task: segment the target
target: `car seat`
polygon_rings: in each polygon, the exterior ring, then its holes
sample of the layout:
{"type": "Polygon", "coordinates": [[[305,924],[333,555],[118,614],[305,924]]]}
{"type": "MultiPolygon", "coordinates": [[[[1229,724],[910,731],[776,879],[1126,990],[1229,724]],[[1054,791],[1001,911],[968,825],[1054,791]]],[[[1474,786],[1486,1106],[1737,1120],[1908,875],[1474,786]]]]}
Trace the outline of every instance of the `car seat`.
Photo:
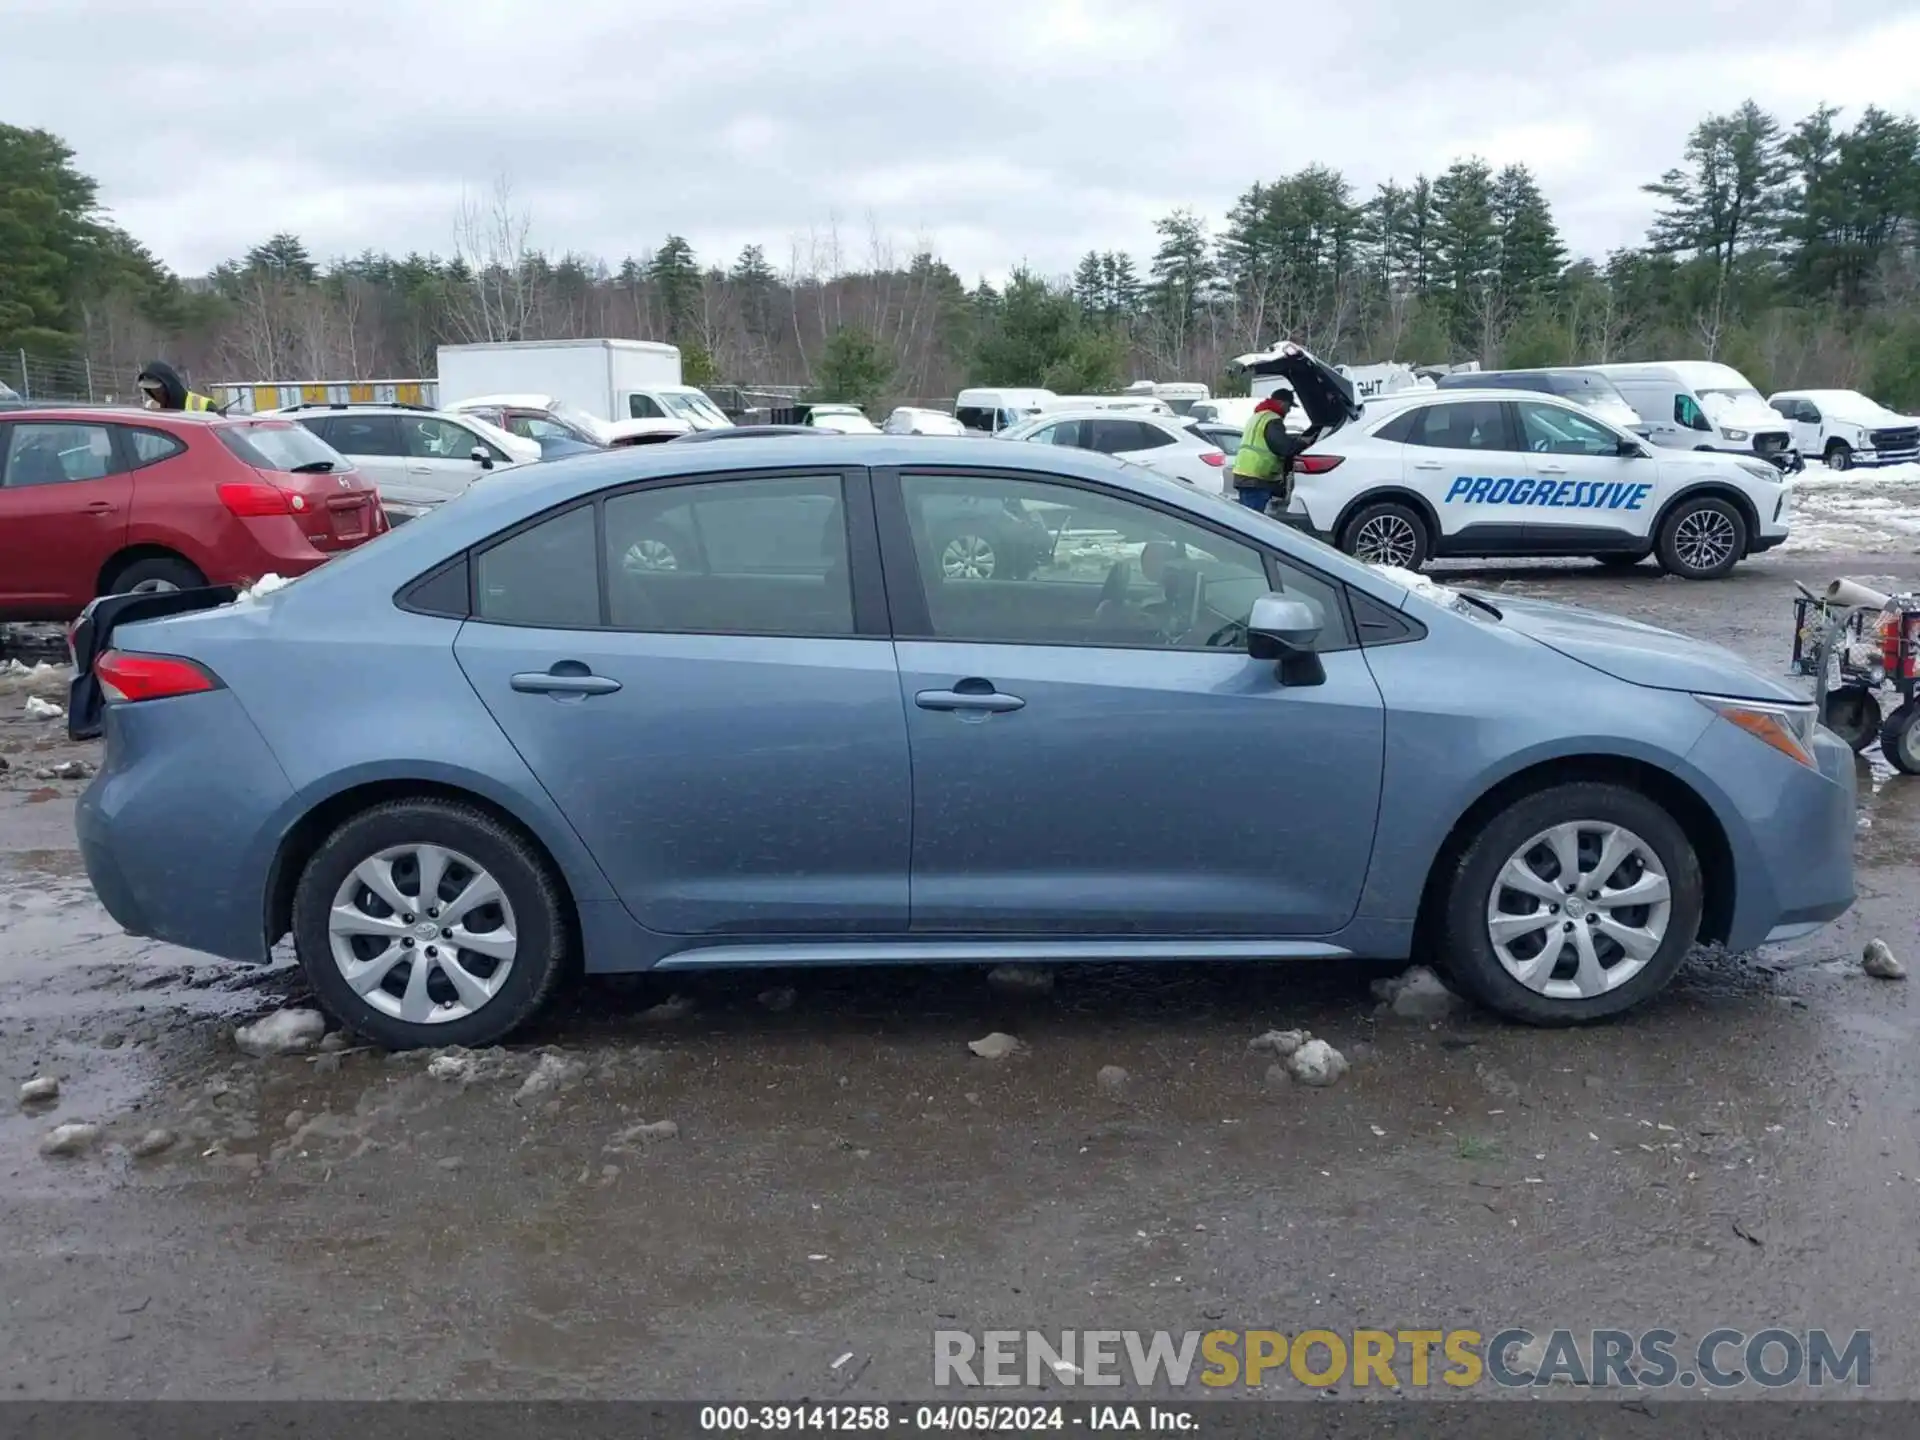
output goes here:
{"type": "Polygon", "coordinates": [[[61,483],[69,479],[56,448],[37,442],[17,451],[7,469],[5,480],[9,487],[19,487],[61,483]]]}

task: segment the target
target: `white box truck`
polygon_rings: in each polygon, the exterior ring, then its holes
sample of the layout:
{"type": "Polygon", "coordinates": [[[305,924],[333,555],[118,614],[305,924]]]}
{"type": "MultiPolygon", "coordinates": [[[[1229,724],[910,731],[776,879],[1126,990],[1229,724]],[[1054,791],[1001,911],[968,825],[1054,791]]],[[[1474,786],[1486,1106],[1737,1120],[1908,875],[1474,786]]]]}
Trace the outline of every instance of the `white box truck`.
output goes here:
{"type": "Polygon", "coordinates": [[[677,347],[664,343],[611,339],[498,342],[440,346],[437,353],[439,402],[445,408],[482,398],[537,395],[549,397],[612,425],[634,420],[681,419],[696,429],[725,428],[732,423],[703,390],[682,383],[681,357],[677,347]]]}

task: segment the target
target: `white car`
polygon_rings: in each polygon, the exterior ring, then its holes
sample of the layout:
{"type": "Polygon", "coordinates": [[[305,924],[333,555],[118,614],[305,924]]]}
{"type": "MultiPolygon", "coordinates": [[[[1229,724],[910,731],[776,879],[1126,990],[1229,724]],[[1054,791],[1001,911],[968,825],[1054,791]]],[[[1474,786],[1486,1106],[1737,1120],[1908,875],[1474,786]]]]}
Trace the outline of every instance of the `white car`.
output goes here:
{"type": "Polygon", "coordinates": [[[1789,423],[1795,448],[1803,455],[1821,458],[1831,470],[1842,471],[1858,466],[1880,466],[1920,460],[1920,420],[1893,412],[1856,390],[1801,390],[1779,392],[1769,397],[1768,404],[1789,423]]]}
{"type": "Polygon", "coordinates": [[[881,430],[856,405],[834,403],[830,404],[812,404],[805,407],[806,418],[804,423],[815,428],[849,434],[878,434],[881,430]]]}
{"type": "Polygon", "coordinates": [[[927,408],[902,406],[892,410],[882,428],[884,433],[896,435],[910,434],[952,436],[964,436],[970,433],[960,421],[945,412],[927,408]]]}
{"type": "Polygon", "coordinates": [[[409,520],[460,494],[483,473],[537,462],[543,457],[539,443],[510,433],[474,415],[448,413],[402,404],[361,403],[355,404],[308,404],[267,412],[297,421],[373,479],[390,522],[409,520]]]}
{"type": "Polygon", "coordinates": [[[1116,413],[1105,408],[1073,411],[1048,411],[1001,432],[1000,439],[1086,449],[1112,455],[1213,493],[1224,493],[1228,457],[1222,449],[1192,427],[1196,423],[1177,416],[1146,413],[1116,413]]]}
{"type": "Polygon", "coordinates": [[[1435,557],[1588,556],[1608,564],[1631,565],[1651,554],[1673,575],[1696,579],[1718,578],[1749,554],[1773,548],[1787,539],[1792,483],[1776,467],[1756,457],[1659,448],[1559,397],[1496,389],[1407,392],[1370,399],[1357,419],[1316,444],[1298,463],[1289,519],[1362,559],[1413,570],[1435,557]]]}

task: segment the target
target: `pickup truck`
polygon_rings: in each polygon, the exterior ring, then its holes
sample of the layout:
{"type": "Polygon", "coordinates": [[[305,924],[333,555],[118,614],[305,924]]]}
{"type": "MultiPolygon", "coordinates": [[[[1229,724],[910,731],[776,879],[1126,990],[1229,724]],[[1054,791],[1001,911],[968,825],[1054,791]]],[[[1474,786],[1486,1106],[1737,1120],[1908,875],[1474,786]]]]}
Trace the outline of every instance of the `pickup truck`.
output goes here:
{"type": "Polygon", "coordinates": [[[1802,455],[1821,458],[1831,470],[1842,471],[1859,466],[1883,466],[1920,460],[1920,420],[1891,411],[1856,390],[1804,390],[1778,392],[1769,397],[1768,404],[1790,424],[1794,446],[1802,455]]]}

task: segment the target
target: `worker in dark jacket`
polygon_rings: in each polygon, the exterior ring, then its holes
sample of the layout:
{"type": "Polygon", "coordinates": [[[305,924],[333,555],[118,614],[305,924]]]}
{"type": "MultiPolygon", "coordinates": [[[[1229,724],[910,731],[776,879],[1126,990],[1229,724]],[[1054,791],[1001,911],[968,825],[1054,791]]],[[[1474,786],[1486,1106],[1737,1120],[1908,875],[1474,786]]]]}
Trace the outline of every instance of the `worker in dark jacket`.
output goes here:
{"type": "Polygon", "coordinates": [[[144,398],[146,408],[167,411],[214,411],[219,409],[211,398],[190,390],[173,367],[162,361],[152,362],[139,373],[138,384],[144,398]]]}
{"type": "Polygon", "coordinates": [[[1255,406],[1233,462],[1232,482],[1242,504],[1264,513],[1275,500],[1283,511],[1290,501],[1294,463],[1320,436],[1316,426],[1297,436],[1287,431],[1284,422],[1294,403],[1293,392],[1281,386],[1255,406]]]}

